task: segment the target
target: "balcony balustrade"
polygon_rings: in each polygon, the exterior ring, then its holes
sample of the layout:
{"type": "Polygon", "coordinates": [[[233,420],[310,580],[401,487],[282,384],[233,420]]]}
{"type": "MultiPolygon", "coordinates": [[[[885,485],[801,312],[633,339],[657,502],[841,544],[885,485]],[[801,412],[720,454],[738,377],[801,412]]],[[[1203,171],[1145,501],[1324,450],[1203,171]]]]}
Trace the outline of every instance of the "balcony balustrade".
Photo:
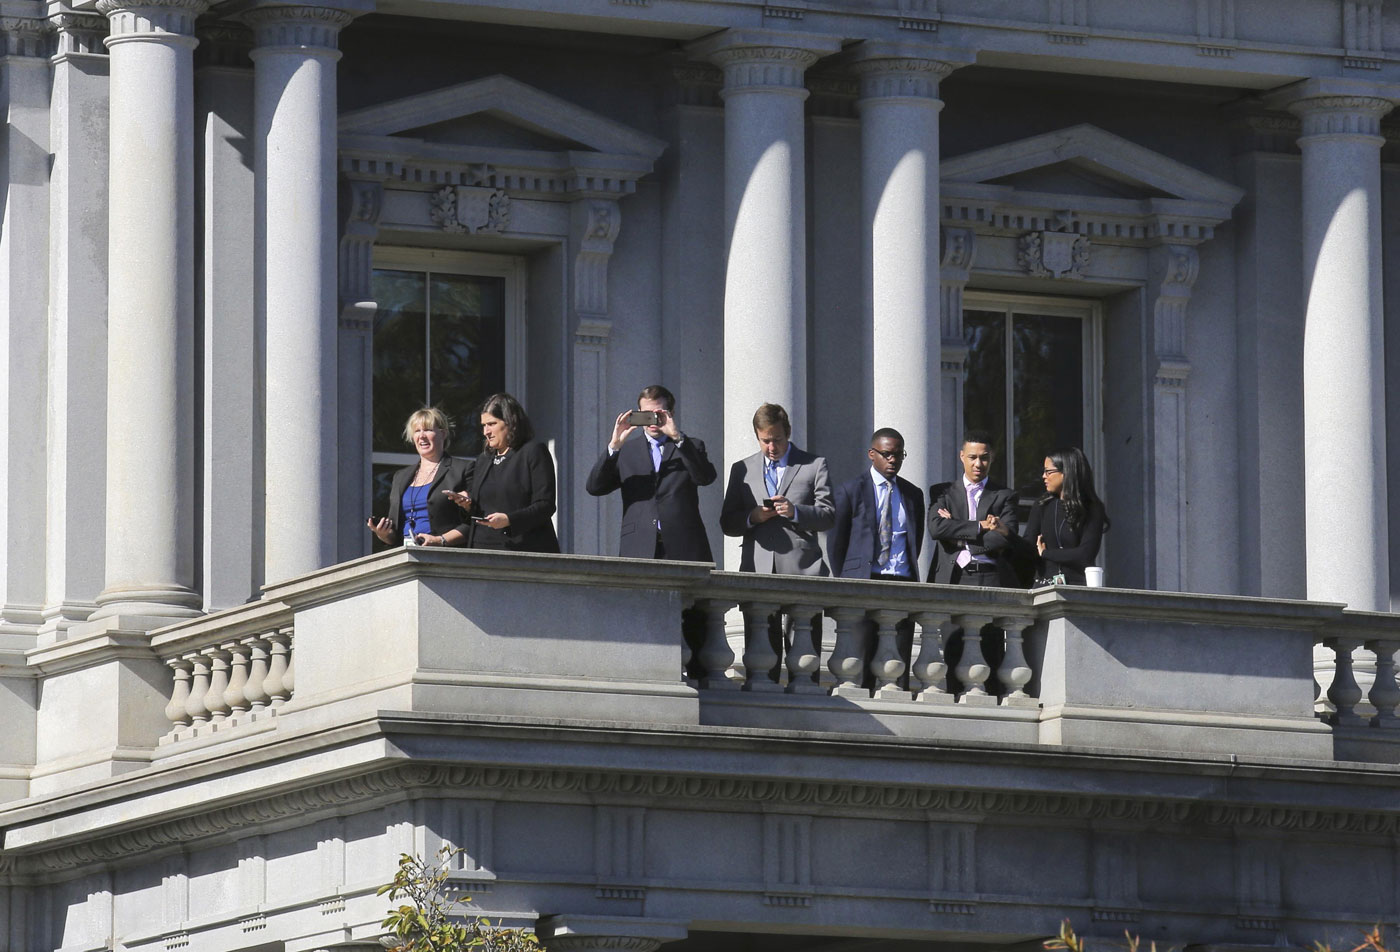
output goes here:
{"type": "Polygon", "coordinates": [[[1400,760],[1400,691],[1394,674],[1400,622],[1388,614],[1348,612],[1332,604],[1107,589],[1053,588],[1025,591],[726,573],[701,564],[421,549],[371,556],[273,587],[260,602],[159,630],[150,645],[171,675],[161,752],[270,729],[277,721],[324,724],[381,710],[702,725],[948,740],[1312,759],[1400,760]],[[1363,646],[1380,658],[1365,698],[1353,672],[1352,654],[1363,646]],[[1332,651],[1336,668],[1324,693],[1313,678],[1315,644],[1332,651]],[[730,636],[735,618],[742,618],[742,651],[736,655],[730,636]],[[776,615],[781,641],[769,634],[776,615]]]}

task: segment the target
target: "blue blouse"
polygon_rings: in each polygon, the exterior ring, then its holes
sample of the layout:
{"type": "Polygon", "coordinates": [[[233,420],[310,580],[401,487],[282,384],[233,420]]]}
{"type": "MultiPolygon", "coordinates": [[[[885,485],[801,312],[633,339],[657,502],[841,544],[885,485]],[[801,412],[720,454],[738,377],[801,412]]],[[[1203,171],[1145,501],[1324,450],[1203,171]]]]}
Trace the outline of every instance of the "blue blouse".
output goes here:
{"type": "Polygon", "coordinates": [[[403,535],[407,538],[422,534],[430,534],[431,530],[429,522],[427,505],[432,485],[422,486],[410,486],[405,489],[401,502],[401,510],[403,518],[403,535]]]}

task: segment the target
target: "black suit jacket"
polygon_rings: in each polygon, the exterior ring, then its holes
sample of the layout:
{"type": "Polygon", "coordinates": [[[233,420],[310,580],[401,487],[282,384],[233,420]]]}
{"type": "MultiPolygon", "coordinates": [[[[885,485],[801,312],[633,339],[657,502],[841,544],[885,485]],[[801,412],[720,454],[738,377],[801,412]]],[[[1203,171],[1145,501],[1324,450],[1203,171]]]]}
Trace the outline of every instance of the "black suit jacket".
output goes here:
{"type": "Polygon", "coordinates": [[[477,458],[470,491],[472,502],[470,513],[473,517],[486,516],[479,498],[489,471],[493,493],[504,493],[505,506],[492,506],[491,511],[504,511],[511,523],[504,531],[473,524],[471,547],[554,553],[561,550],[551,520],[556,510],[556,479],[552,457],[542,443],[531,441],[510,450],[498,466],[493,463],[495,452],[489,448],[477,458]]]}
{"type": "MultiPolygon", "coordinates": [[[[838,577],[867,579],[878,570],[879,530],[879,513],[874,481],[868,468],[861,476],[838,487],[835,496],[836,523],[827,535],[828,556],[833,571],[838,577]]],[[[896,476],[895,481],[906,512],[908,526],[906,534],[906,556],[913,579],[918,580],[918,564],[925,519],[923,492],[907,480],[896,476]]]]}
{"type": "Polygon", "coordinates": [[[1019,538],[1019,547],[1026,557],[1039,561],[1038,575],[1049,577],[1062,572],[1069,584],[1085,585],[1085,567],[1093,565],[1099,552],[1107,516],[1102,503],[1096,502],[1091,506],[1085,524],[1076,529],[1068,525],[1060,499],[1054,495],[1037,501],[1030,511],[1024,536],[1019,538]],[[1042,537],[1047,547],[1043,555],[1039,555],[1035,545],[1037,536],[1042,537]]]}
{"type": "Polygon", "coordinates": [[[929,529],[931,538],[939,544],[935,552],[936,562],[932,572],[932,580],[941,583],[953,582],[957,554],[962,548],[993,558],[998,568],[999,583],[1006,587],[1020,587],[1012,556],[1012,539],[1018,531],[1015,491],[989,480],[980,497],[977,514],[969,514],[963,478],[959,476],[956,480],[931,487],[929,529]],[[985,531],[978,523],[989,514],[997,514],[1006,529],[1006,534],[985,531]],[[949,511],[952,518],[944,518],[936,514],[940,508],[949,511]]]}
{"type": "MultiPolygon", "coordinates": [[[[442,535],[456,528],[464,537],[457,545],[466,545],[470,534],[470,524],[463,510],[449,499],[442,490],[463,491],[471,484],[474,460],[446,456],[430,484],[427,505],[431,535],[442,535]]],[[[394,540],[390,545],[401,545],[403,534],[402,496],[412,480],[420,464],[414,463],[396,471],[391,482],[388,517],[393,526],[394,540]]]]}
{"type": "Polygon", "coordinates": [[[680,446],[668,439],[662,446],[661,468],[654,471],[650,445],[643,432],[628,435],[615,455],[604,452],[587,476],[586,492],[601,497],[621,488],[623,505],[619,554],[624,557],[651,558],[655,555],[658,520],[666,559],[711,562],[713,558],[699,509],[698,488],[714,482],[718,472],[708,459],[703,441],[686,436],[680,446]]]}

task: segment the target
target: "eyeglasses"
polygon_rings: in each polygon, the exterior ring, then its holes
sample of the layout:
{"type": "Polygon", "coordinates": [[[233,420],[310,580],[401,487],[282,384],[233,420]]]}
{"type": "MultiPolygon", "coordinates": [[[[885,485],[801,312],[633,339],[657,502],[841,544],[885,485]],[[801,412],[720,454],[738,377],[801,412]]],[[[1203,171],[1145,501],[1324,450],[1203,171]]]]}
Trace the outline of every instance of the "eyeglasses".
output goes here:
{"type": "Polygon", "coordinates": [[[908,455],[903,451],[883,451],[872,448],[871,451],[876,453],[888,461],[892,461],[898,459],[905,459],[908,455]]]}
{"type": "Polygon", "coordinates": [[[1060,470],[1051,468],[1049,469],[1044,469],[1042,473],[1043,476],[1054,474],[1060,474],[1063,472],[1060,470]]]}

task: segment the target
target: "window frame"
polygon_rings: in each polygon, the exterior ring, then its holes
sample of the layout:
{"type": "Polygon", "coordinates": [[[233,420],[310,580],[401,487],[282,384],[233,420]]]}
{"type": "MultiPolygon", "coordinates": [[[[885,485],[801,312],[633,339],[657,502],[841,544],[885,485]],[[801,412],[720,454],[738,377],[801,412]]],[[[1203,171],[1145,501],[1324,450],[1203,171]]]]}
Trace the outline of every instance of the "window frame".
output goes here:
{"type": "MultiPolygon", "coordinates": [[[[1104,451],[1103,430],[1103,308],[1100,300],[969,289],[964,290],[963,311],[1000,311],[1009,318],[1018,314],[1033,316],[1076,317],[1083,320],[1086,332],[1082,335],[1083,409],[1084,451],[1095,471],[1097,484],[1102,488],[1107,478],[1107,462],[1104,451]]],[[[1008,476],[1014,481],[1015,466],[1014,341],[1009,326],[1003,335],[1006,418],[1003,422],[1007,441],[1005,451],[1008,476]]]]}
{"type": "MultiPolygon", "coordinates": [[[[480,277],[500,278],[504,280],[505,389],[528,405],[525,356],[526,290],[527,264],[521,256],[454,250],[391,245],[375,247],[371,265],[374,270],[397,270],[426,273],[444,273],[480,277]]],[[[407,450],[403,453],[371,452],[371,466],[411,464],[417,460],[417,454],[407,450]]],[[[369,381],[370,407],[373,407],[373,359],[371,354],[369,381]]],[[[471,421],[457,420],[458,425],[468,425],[471,421]]],[[[431,316],[431,301],[427,301],[428,313],[431,316]]]]}

